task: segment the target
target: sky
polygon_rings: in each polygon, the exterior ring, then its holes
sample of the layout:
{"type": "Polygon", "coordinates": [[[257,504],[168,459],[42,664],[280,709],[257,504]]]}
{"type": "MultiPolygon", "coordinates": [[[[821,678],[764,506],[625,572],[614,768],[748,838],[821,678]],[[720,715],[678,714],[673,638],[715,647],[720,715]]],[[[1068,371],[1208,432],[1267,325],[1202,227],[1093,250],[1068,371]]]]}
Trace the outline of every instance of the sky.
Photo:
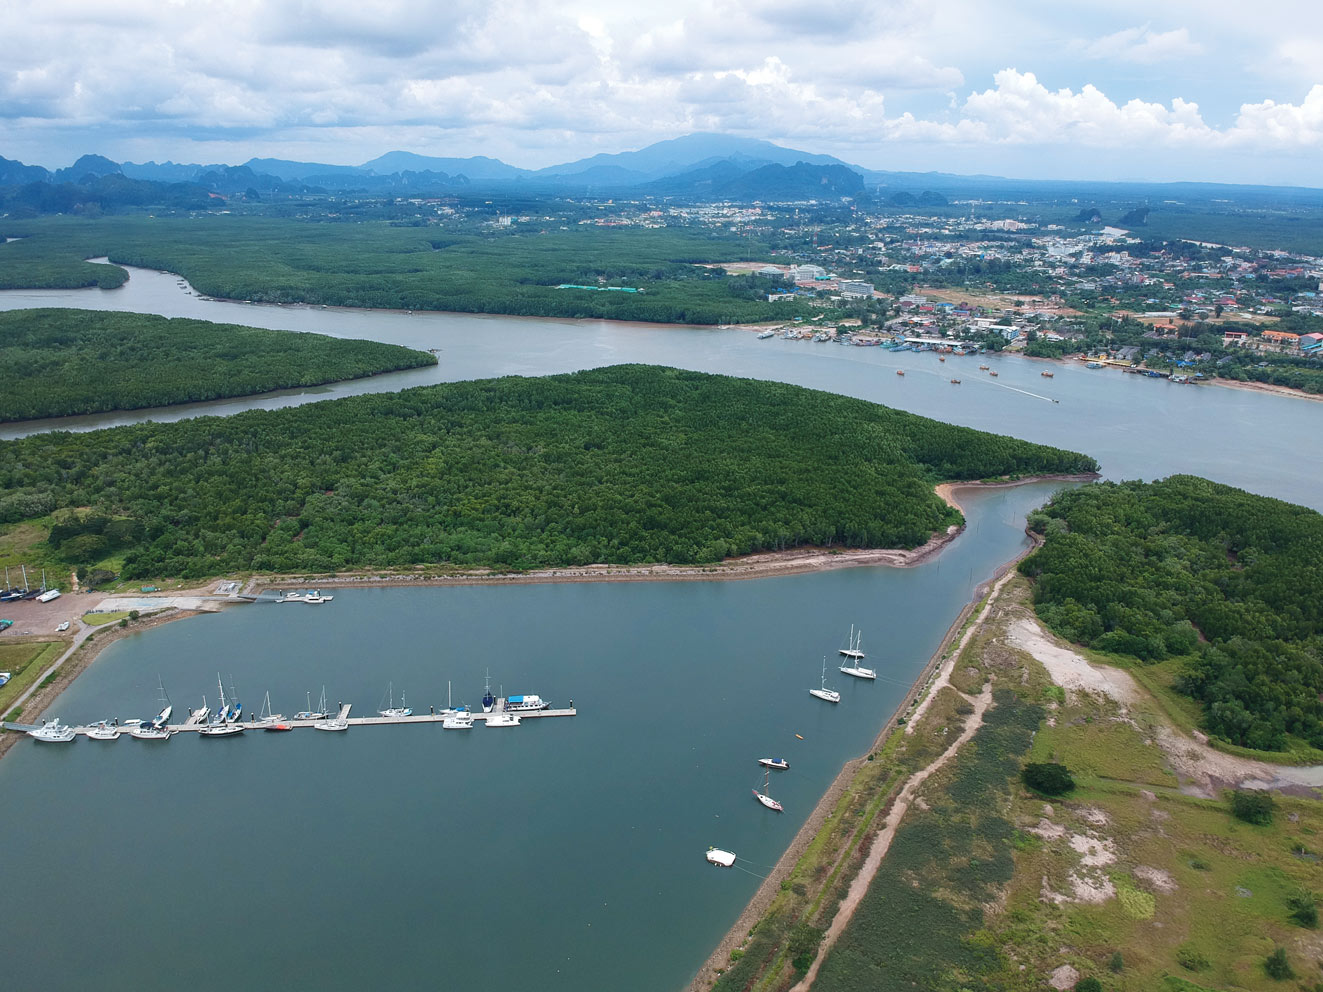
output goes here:
{"type": "Polygon", "coordinates": [[[1187,180],[1323,186],[1323,20],[1314,1],[1277,0],[1261,5],[1225,0],[1057,0],[557,0],[6,0],[0,7],[0,156],[58,169],[90,151],[118,160],[239,163],[256,156],[357,165],[395,148],[438,156],[489,155],[530,169],[700,131],[759,138],[876,169],[991,174],[1029,178],[1187,180]]]}

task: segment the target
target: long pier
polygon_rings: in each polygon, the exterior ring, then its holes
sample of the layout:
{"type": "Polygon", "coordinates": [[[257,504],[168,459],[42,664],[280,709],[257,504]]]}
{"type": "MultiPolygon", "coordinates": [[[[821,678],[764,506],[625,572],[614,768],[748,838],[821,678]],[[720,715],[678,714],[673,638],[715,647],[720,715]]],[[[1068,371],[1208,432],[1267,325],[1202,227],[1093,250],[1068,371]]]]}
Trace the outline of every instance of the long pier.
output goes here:
{"type": "MultiPolygon", "coordinates": [[[[379,726],[421,724],[438,724],[454,714],[439,711],[413,714],[406,716],[386,716],[350,717],[352,704],[342,704],[336,715],[327,717],[323,720],[300,720],[283,718],[275,722],[291,729],[315,729],[317,724],[332,724],[338,727],[379,726]]],[[[573,717],[577,715],[577,707],[521,711],[515,713],[522,720],[559,717],[573,717]]],[[[172,734],[198,732],[208,725],[204,720],[191,715],[183,724],[171,724],[166,727],[172,734]]],[[[500,699],[491,713],[470,712],[474,724],[485,723],[490,717],[503,714],[504,700],[500,699]]],[[[263,731],[271,724],[255,719],[238,722],[247,731],[263,731]]],[[[40,725],[5,723],[6,730],[24,731],[39,729],[40,725]]],[[[75,735],[85,735],[98,725],[84,725],[73,727],[75,735]]],[[[120,725],[121,734],[127,735],[129,727],[120,725]]]]}

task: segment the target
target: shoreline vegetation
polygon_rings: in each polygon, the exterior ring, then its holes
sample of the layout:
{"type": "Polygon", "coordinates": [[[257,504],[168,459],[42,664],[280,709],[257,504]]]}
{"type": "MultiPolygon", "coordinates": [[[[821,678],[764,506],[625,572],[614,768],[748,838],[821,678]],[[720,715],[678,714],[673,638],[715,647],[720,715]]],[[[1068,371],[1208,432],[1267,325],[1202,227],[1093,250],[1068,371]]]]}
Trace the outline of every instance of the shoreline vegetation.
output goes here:
{"type": "Polygon", "coordinates": [[[806,548],[918,548],[963,518],[933,493],[933,479],[960,481],[1096,471],[1097,463],[1086,455],[945,424],[871,403],[795,386],[649,366],[616,366],[566,375],[469,381],[342,398],[298,407],[71,434],[35,435],[0,445],[0,524],[26,524],[37,537],[27,562],[120,573],[123,580],[175,576],[190,580],[237,572],[300,574],[367,570],[403,572],[418,566],[522,572],[655,563],[714,567],[729,557],[806,548]]]}
{"type": "Polygon", "coordinates": [[[400,346],[317,334],[267,330],[233,324],[123,312],[52,308],[0,312],[0,361],[7,385],[0,395],[0,423],[143,409],[258,395],[284,389],[305,388],[438,364],[436,355],[400,346]]]}

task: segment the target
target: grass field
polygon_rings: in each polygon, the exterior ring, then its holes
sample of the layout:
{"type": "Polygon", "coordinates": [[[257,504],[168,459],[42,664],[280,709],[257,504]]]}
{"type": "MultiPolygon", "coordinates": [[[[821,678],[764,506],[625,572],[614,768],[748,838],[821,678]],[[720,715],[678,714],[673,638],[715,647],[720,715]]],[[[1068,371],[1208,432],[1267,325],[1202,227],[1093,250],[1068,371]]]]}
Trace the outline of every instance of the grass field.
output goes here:
{"type": "Polygon", "coordinates": [[[24,642],[0,643],[0,670],[13,673],[12,679],[0,689],[0,713],[4,713],[11,704],[65,648],[65,641],[29,641],[24,642]]]}

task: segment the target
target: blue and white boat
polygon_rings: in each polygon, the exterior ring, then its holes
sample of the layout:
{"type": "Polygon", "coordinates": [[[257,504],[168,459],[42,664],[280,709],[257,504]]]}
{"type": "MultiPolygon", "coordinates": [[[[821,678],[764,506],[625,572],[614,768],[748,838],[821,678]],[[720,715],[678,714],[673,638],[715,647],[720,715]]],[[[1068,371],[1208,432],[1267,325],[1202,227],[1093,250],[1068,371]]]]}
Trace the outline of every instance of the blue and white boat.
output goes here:
{"type": "Polygon", "coordinates": [[[492,713],[496,702],[496,698],[492,693],[490,687],[490,672],[488,668],[485,681],[484,694],[482,698],[482,711],[485,713],[492,713]]]}
{"type": "Polygon", "coordinates": [[[506,697],[504,711],[518,713],[518,712],[539,711],[549,707],[551,702],[543,700],[537,694],[524,694],[522,695],[514,695],[506,697]]]}

